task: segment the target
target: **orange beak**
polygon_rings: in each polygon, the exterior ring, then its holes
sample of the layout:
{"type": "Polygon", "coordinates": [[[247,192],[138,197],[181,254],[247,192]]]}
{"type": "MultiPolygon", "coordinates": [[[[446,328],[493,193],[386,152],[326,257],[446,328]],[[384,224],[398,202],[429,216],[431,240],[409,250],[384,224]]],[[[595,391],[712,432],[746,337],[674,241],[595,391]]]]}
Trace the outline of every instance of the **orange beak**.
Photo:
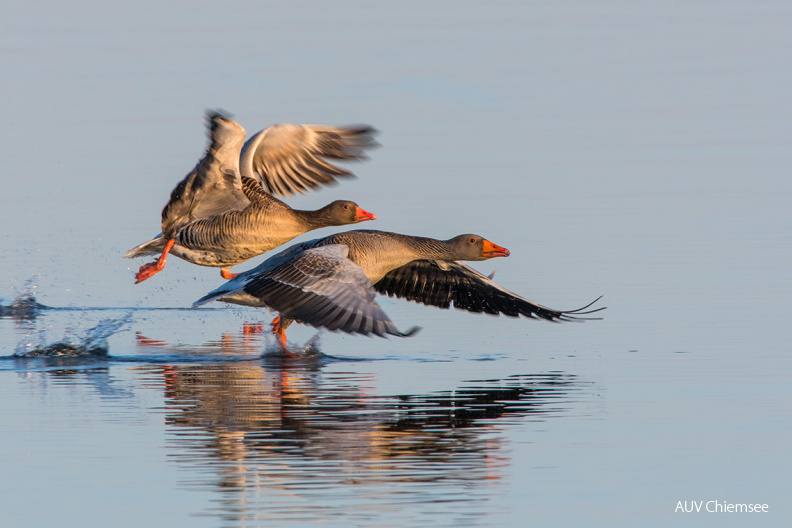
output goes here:
{"type": "Polygon", "coordinates": [[[361,208],[357,207],[356,213],[354,218],[355,222],[359,222],[376,219],[377,217],[375,214],[368,212],[361,208]]]}
{"type": "Polygon", "coordinates": [[[486,258],[501,257],[508,257],[510,254],[509,250],[505,248],[495,244],[485,239],[483,242],[482,256],[486,258]]]}

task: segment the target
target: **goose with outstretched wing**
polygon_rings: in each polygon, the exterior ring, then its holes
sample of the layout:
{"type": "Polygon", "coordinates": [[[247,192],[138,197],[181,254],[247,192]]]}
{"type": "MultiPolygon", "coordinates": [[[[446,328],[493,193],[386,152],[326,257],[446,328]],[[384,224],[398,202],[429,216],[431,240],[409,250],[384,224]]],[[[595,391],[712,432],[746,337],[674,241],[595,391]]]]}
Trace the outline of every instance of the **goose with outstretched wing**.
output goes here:
{"type": "Polygon", "coordinates": [[[257,133],[246,142],[244,128],[218,111],[207,114],[210,143],[204,156],[190,173],[174,188],[161,216],[162,233],[153,239],[128,251],[124,256],[130,258],[159,254],[158,260],[141,267],[135,278],[138,284],[164,269],[168,254],[172,254],[197,265],[219,267],[224,278],[233,278],[230,267],[273,249],[306,232],[323,227],[352,224],[377,218],[351,201],[337,200],[318,210],[295,210],[276,197],[305,192],[321,185],[333,184],[338,178],[354,176],[351,172],[331,164],[328,160],[359,160],[365,158],[365,150],[377,145],[373,138],[375,130],[368,126],[348,127],[284,124],[273,125],[257,133]]]}
{"type": "Polygon", "coordinates": [[[579,309],[564,311],[552,309],[533,302],[497,285],[493,280],[460,261],[476,261],[509,256],[508,250],[475,234],[463,234],[445,241],[380,231],[355,230],[297,244],[268,259],[256,268],[240,274],[194,303],[194,308],[215,300],[248,306],[266,307],[280,313],[272,324],[280,345],[286,350],[285,328],[293,321],[331,330],[359,334],[407,336],[413,334],[417,328],[404,332],[398,330],[376,301],[377,292],[443,308],[452,307],[478,313],[501,314],[512,317],[522,316],[553,321],[569,321],[589,319],[583,316],[605,309],[591,307],[599,298],[579,309]]]}

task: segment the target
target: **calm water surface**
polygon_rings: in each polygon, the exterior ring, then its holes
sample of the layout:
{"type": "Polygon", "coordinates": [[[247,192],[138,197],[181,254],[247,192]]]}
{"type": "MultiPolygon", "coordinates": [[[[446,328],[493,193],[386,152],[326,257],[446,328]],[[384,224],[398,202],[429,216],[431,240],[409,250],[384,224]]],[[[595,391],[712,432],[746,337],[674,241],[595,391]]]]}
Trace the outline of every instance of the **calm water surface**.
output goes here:
{"type": "Polygon", "coordinates": [[[379,526],[788,526],[792,433],[792,335],[787,322],[792,291],[792,143],[791,10],[786,2],[695,2],[524,2],[486,3],[242,2],[236,4],[156,2],[123,9],[92,1],[11,4],[0,18],[0,53],[4,74],[0,147],[3,171],[0,283],[0,507],[4,526],[379,526]],[[475,265],[509,289],[554,308],[571,309],[604,295],[604,320],[566,325],[450,312],[385,298],[380,301],[399,328],[424,327],[411,339],[367,339],[291,326],[288,334],[297,358],[282,357],[265,330],[272,316],[261,310],[217,307],[189,311],[190,303],[221,283],[217,271],[170,259],[164,272],[138,286],[132,276],[142,262],[121,259],[123,252],[159,231],[159,213],[173,185],[192,167],[205,148],[202,112],[219,106],[231,112],[250,133],[276,122],[369,123],[379,128],[382,147],[353,169],[360,178],[288,202],[298,208],[315,208],[335,199],[353,199],[380,218],[366,227],[444,238],[473,231],[511,249],[511,257],[475,265]],[[768,504],[767,514],[674,513],[680,501],[768,504]]]}

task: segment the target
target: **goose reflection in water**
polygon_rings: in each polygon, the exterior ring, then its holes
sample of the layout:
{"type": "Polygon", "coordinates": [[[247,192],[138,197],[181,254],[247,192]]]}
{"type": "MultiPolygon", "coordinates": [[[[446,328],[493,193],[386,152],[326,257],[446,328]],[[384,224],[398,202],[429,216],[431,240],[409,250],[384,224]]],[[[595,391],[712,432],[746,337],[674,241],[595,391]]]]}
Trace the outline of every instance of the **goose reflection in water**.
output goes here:
{"type": "MultiPolygon", "coordinates": [[[[313,361],[304,357],[298,365],[293,356],[272,354],[257,362],[155,366],[139,366],[151,379],[160,381],[164,390],[170,436],[178,462],[190,468],[200,467],[206,480],[188,484],[221,491],[225,514],[239,520],[247,520],[264,506],[273,521],[291,519],[294,502],[308,501],[318,491],[344,495],[355,488],[353,503],[385,501],[388,494],[399,494],[400,500],[426,502],[441,501],[474,503],[483,500],[511,462],[502,427],[546,418],[563,411],[568,396],[584,387],[575,376],[563,373],[513,375],[498,379],[462,382],[455,390],[391,396],[376,396],[377,378],[359,362],[348,372],[323,368],[326,357],[316,353],[313,361]]],[[[237,336],[242,347],[246,336],[237,336]]]]}

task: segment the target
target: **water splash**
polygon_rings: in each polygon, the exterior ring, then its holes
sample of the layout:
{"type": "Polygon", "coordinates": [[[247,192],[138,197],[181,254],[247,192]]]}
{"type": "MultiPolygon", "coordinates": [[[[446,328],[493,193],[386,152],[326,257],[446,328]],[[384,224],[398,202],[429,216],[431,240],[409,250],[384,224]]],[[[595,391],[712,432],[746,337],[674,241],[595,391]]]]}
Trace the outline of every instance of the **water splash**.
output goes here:
{"type": "Polygon", "coordinates": [[[103,319],[95,326],[86,331],[82,336],[76,336],[71,331],[67,331],[63,339],[47,345],[45,332],[39,332],[36,340],[26,339],[18,344],[13,355],[17,357],[56,357],[107,356],[108,350],[107,338],[120,331],[126,329],[133,319],[130,313],[119,319],[103,319]]]}
{"type": "Polygon", "coordinates": [[[37,302],[35,295],[37,288],[37,277],[33,277],[26,281],[21,292],[20,291],[11,303],[5,304],[4,300],[0,300],[0,317],[6,317],[13,318],[20,321],[26,320],[26,321],[35,319],[41,312],[49,307],[37,302]]]}

